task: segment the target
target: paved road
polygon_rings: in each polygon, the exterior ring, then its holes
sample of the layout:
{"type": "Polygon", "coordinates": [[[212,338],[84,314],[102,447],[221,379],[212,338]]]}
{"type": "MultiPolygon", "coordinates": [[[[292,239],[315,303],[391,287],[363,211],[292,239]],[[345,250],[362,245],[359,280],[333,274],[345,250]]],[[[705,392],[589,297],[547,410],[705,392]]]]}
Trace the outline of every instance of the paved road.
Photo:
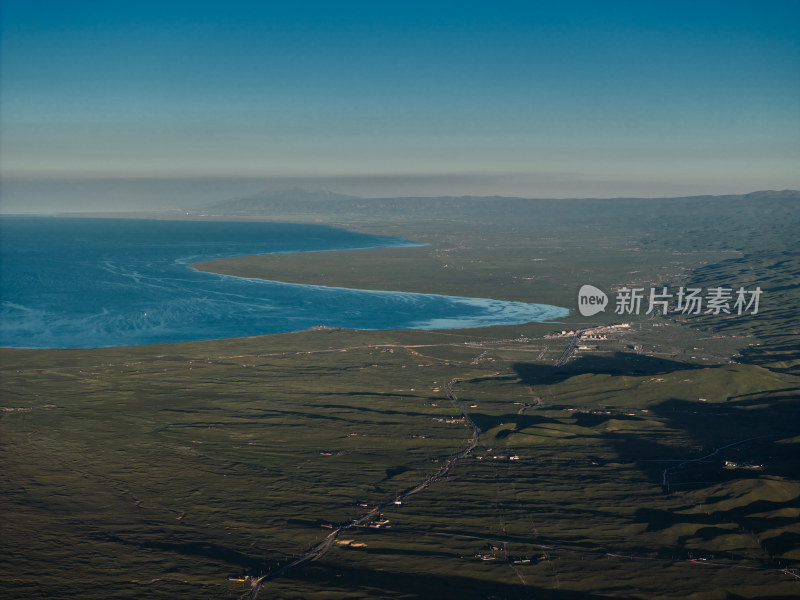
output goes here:
{"type": "Polygon", "coordinates": [[[252,585],[252,589],[246,597],[250,600],[256,599],[263,584],[307,563],[317,560],[325,554],[334,542],[340,533],[351,528],[365,525],[379,515],[381,511],[402,501],[408,496],[424,489],[433,483],[444,478],[456,463],[470,454],[479,442],[480,430],[464,409],[463,405],[454,393],[452,388],[461,379],[453,379],[444,386],[448,396],[456,405],[466,422],[472,429],[472,436],[465,448],[449,458],[440,469],[420,483],[405,490],[392,499],[387,501],[371,510],[352,522],[333,529],[326,538],[303,555],[290,563],[255,580],[252,585]]]}
{"type": "Polygon", "coordinates": [[[583,332],[583,330],[576,331],[569,344],[555,365],[557,367],[563,366],[568,360],[576,348],[581,335],[583,332]]]}

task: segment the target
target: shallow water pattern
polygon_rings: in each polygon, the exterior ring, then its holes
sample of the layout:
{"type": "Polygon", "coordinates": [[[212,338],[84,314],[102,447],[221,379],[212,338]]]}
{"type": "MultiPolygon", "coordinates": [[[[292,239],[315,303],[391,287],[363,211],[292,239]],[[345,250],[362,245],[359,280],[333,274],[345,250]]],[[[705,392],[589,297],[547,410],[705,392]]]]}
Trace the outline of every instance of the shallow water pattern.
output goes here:
{"type": "Polygon", "coordinates": [[[543,321],[563,317],[569,311],[556,306],[411,293],[356,290],[248,279],[196,271],[188,265],[201,261],[228,256],[414,245],[399,238],[364,235],[325,226],[272,223],[171,221],[120,219],[83,219],[36,217],[3,217],[0,221],[2,256],[0,275],[1,307],[0,346],[24,348],[64,348],[125,346],[240,337],[303,330],[319,325],[358,329],[425,329],[458,328],[543,321]]]}

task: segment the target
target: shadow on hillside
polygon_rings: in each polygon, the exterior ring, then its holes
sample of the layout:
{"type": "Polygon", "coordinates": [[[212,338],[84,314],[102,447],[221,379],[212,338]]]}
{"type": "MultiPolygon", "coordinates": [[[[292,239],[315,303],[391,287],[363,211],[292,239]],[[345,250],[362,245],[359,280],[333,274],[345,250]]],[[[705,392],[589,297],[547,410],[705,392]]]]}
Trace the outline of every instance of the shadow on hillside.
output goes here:
{"type": "Polygon", "coordinates": [[[513,413],[508,413],[501,415],[494,415],[482,413],[474,413],[470,412],[470,417],[479,429],[484,432],[503,424],[515,423],[515,428],[498,432],[497,437],[499,439],[506,437],[511,433],[521,431],[528,427],[543,424],[555,424],[560,422],[556,419],[550,418],[545,416],[513,413]]]}
{"type": "Polygon", "coordinates": [[[524,363],[515,363],[512,367],[525,385],[546,385],[559,383],[577,375],[590,373],[606,375],[651,376],[668,374],[673,372],[704,368],[702,365],[696,365],[633,353],[616,352],[609,356],[602,356],[592,355],[582,356],[561,367],[554,367],[546,364],[524,363]]]}
{"type": "Polygon", "coordinates": [[[650,414],[665,425],[665,432],[657,435],[652,433],[605,432],[601,434],[622,460],[635,462],[653,483],[661,485],[664,469],[670,467],[669,477],[671,490],[691,489],[738,479],[755,479],[767,475],[795,480],[800,468],[800,405],[795,398],[785,398],[778,400],[755,399],[738,401],[732,400],[723,404],[709,404],[673,399],[649,407],[650,414]],[[726,468],[726,461],[748,466],[726,468]]]}
{"type": "MultiPolygon", "coordinates": [[[[634,465],[654,487],[659,487],[668,495],[702,505],[702,512],[671,511],[642,508],[636,511],[633,521],[646,524],[647,531],[662,531],[672,528],[678,533],[677,547],[692,548],[735,560],[746,559],[745,553],[722,551],[718,541],[734,531],[751,534],[780,567],[800,564],[795,554],[800,544],[800,534],[788,529],[795,523],[800,501],[795,485],[800,468],[800,391],[791,379],[773,383],[775,389],[751,391],[754,386],[746,371],[735,375],[741,379],[732,380],[730,367],[694,365],[666,359],[620,352],[609,356],[582,356],[560,368],[540,364],[518,363],[513,366],[522,384],[536,386],[559,384],[579,375],[604,375],[612,377],[597,378],[598,387],[604,389],[612,405],[615,394],[629,394],[631,390],[619,390],[614,376],[661,377],[674,373],[704,369],[703,384],[713,389],[717,381],[727,392],[722,402],[706,402],[666,396],[660,401],[647,403],[648,413],[630,415],[581,412],[555,419],[593,430],[588,439],[594,446],[612,449],[619,462],[634,465]],[[623,428],[609,422],[628,421],[623,428]],[[636,420],[642,420],[642,428],[636,426],[636,420]]],[[[506,414],[496,420],[513,423],[515,415],[506,414]]],[[[525,416],[539,417],[533,407],[525,416]]]]}
{"type": "MultiPolygon", "coordinates": [[[[608,431],[602,429],[608,420],[637,420],[639,416],[577,414],[572,417],[578,425],[594,429],[622,461],[634,463],[654,485],[661,485],[667,468],[668,484],[664,492],[679,493],[736,480],[752,480],[766,477],[796,480],[800,467],[800,396],[794,385],[780,389],[732,396],[722,403],[709,403],[668,398],[657,404],[648,404],[648,419],[660,423],[659,429],[608,431]]],[[[533,364],[519,363],[513,366],[522,382],[529,385],[555,384],[586,373],[618,376],[662,376],[672,372],[703,368],[710,372],[709,382],[714,382],[714,371],[725,367],[705,367],[652,357],[623,353],[607,357],[581,357],[562,368],[533,364]]],[[[757,512],[755,506],[735,509],[726,517],[737,521],[757,512]]],[[[795,498],[790,503],[774,509],[796,506],[800,500],[795,498]]],[[[783,548],[785,536],[775,544],[783,548]]]]}

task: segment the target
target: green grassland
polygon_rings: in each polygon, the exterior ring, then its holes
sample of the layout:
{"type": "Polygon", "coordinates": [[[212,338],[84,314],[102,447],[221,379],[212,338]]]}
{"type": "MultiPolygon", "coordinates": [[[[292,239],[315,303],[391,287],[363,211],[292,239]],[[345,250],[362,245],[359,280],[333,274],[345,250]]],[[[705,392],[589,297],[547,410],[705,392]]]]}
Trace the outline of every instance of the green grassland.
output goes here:
{"type": "MultiPolygon", "coordinates": [[[[798,220],[792,203],[774,201],[755,211],[704,207],[691,216],[669,206],[629,216],[626,203],[612,212],[490,216],[373,217],[348,224],[363,231],[398,234],[430,244],[424,247],[227,259],[200,268],[277,280],[546,302],[574,308],[579,285],[759,284],[766,290],[759,316],[629,317],[632,327],[575,352],[563,367],[554,367],[570,338],[544,336],[588,321],[574,314],[561,323],[443,331],[372,331],[328,330],[173,345],[90,350],[1,350],[0,482],[0,590],[5,598],[240,598],[250,583],[229,582],[226,577],[270,573],[301,555],[341,526],[426,479],[469,443],[472,432],[447,393],[447,382],[480,432],[479,444],[443,478],[382,511],[392,527],[347,529],[321,558],[265,583],[258,598],[334,599],[355,598],[792,598],[800,594],[800,420],[796,325],[798,257],[791,244],[798,220]]],[[[314,218],[342,224],[354,215],[316,213],[314,218]]],[[[590,319],[593,325],[623,320],[610,311],[590,319]]]]}

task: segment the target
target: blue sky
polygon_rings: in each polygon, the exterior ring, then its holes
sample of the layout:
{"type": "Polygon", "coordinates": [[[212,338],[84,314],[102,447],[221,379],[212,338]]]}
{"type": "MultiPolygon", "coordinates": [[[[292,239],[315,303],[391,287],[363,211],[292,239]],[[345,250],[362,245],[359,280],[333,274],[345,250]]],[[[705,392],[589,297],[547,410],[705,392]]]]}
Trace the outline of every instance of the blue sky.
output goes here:
{"type": "Polygon", "coordinates": [[[148,1],[118,2],[2,0],[2,170],[9,181],[39,182],[51,180],[188,181],[200,178],[286,182],[366,195],[491,193],[547,197],[635,195],[652,196],[800,188],[800,2],[501,2],[346,2],[148,1]]]}

